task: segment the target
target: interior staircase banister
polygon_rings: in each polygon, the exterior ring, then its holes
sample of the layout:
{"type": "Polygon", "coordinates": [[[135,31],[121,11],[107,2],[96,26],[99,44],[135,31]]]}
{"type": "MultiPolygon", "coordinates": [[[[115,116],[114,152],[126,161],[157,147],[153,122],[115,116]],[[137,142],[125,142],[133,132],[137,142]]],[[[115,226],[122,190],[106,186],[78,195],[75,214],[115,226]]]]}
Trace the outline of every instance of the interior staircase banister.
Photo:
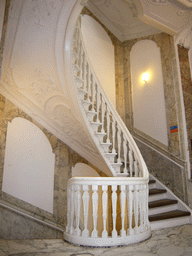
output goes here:
{"type": "MultiPolygon", "coordinates": [[[[102,101],[101,106],[101,112],[102,116],[101,118],[102,128],[102,132],[103,132],[104,118],[104,108],[106,108],[108,112],[108,116],[106,117],[112,116],[112,122],[115,122],[115,126],[116,132],[120,132],[119,136],[120,140],[123,133],[123,139],[119,143],[119,152],[118,159],[117,163],[111,165],[107,159],[106,162],[111,170],[114,176],[119,175],[120,166],[122,165],[123,161],[120,161],[120,157],[122,146],[124,142],[128,143],[129,150],[134,153],[135,162],[137,160],[139,167],[140,175],[145,178],[149,177],[148,171],[146,165],[136,144],[125,124],[119,115],[114,107],[108,99],[93,69],[86,50],[81,32],[80,26],[80,22],[79,20],[76,29],[76,34],[74,42],[73,40],[75,50],[74,67],[74,73],[79,82],[80,80],[80,87],[78,84],[78,89],[80,88],[82,94],[87,88],[87,96],[88,102],[84,101],[84,103],[87,112],[89,107],[92,103],[92,110],[94,110],[94,102],[102,101]],[[95,93],[95,85],[97,90],[97,95],[94,95],[93,92],[95,93]],[[92,80],[92,85],[90,82],[90,73],[92,80]],[[88,64],[88,69],[86,75],[86,68],[88,64]],[[115,167],[118,171],[114,171],[115,167]],[[87,74],[87,79],[85,78],[87,74]],[[91,102],[89,102],[91,98],[91,102]]],[[[99,114],[89,111],[89,119],[92,120],[94,115],[97,114],[97,120],[99,114]]],[[[102,138],[107,134],[101,133],[96,135],[100,137],[101,142],[102,138]]],[[[103,147],[106,146],[106,148],[110,146],[110,144],[108,145],[104,144],[103,147]]],[[[103,153],[100,147],[98,148],[103,156],[103,153]]],[[[105,149],[104,152],[108,153],[107,149],[105,149]]],[[[134,163],[134,167],[138,164],[134,163]]],[[[97,110],[99,111],[100,106],[97,110]]],[[[111,141],[112,145],[114,143],[111,141]]]]}

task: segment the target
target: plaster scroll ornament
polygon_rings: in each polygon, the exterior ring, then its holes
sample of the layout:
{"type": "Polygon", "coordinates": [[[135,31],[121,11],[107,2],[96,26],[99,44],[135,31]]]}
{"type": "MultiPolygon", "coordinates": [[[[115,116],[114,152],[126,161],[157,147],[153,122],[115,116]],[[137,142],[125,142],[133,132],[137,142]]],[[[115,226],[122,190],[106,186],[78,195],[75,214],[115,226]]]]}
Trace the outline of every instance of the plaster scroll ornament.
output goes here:
{"type": "Polygon", "coordinates": [[[53,95],[51,94],[56,93],[61,90],[54,84],[52,80],[43,74],[40,70],[36,69],[33,76],[33,80],[30,85],[31,89],[34,93],[36,96],[38,102],[40,102],[44,101],[47,97],[53,95]]]}
{"type": "Polygon", "coordinates": [[[94,143],[89,140],[89,137],[84,130],[84,129],[80,122],[76,119],[71,110],[67,108],[63,105],[60,104],[56,106],[55,107],[53,111],[54,120],[60,124],[58,125],[61,125],[63,129],[63,131],[70,139],[83,147],[89,152],[91,151],[92,154],[96,155],[98,154],[96,150],[95,151],[95,147],[94,143]]]}
{"type": "Polygon", "coordinates": [[[81,5],[84,6],[87,4],[88,0],[81,0],[81,5]]]}
{"type": "Polygon", "coordinates": [[[137,17],[137,10],[133,0],[124,0],[129,6],[130,9],[132,13],[133,17],[137,17]]]}
{"type": "Polygon", "coordinates": [[[192,0],[176,0],[179,2],[185,6],[185,7],[192,8],[192,0]]]}
{"type": "Polygon", "coordinates": [[[97,2],[96,0],[94,4],[99,5],[101,5],[105,3],[107,1],[105,0],[97,0],[97,2]]]}
{"type": "Polygon", "coordinates": [[[168,0],[149,0],[151,4],[160,5],[165,4],[170,1],[168,0]]]}
{"type": "Polygon", "coordinates": [[[4,73],[3,73],[2,77],[2,81],[5,86],[6,87],[10,87],[14,88],[18,90],[19,88],[16,84],[13,78],[12,71],[12,70],[9,66],[9,69],[8,67],[4,73]]]}
{"type": "Polygon", "coordinates": [[[56,9],[60,8],[61,6],[61,5],[60,1],[56,1],[44,0],[39,1],[35,0],[37,1],[32,1],[32,5],[31,5],[33,12],[35,23],[38,27],[41,27],[46,25],[47,21],[47,19],[50,19],[50,17],[56,9]]]}
{"type": "Polygon", "coordinates": [[[191,49],[192,47],[192,27],[191,27],[184,32],[186,33],[182,33],[178,41],[178,44],[188,49],[191,49]]]}

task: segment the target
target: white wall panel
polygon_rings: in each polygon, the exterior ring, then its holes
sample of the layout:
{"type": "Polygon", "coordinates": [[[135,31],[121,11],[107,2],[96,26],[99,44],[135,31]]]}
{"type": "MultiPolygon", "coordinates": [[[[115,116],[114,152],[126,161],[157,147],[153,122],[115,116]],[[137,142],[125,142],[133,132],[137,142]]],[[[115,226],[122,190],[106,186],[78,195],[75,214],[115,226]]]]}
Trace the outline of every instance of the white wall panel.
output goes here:
{"type": "Polygon", "coordinates": [[[55,156],[52,152],[51,146],[47,138],[42,131],[28,120],[21,118],[14,118],[11,123],[8,123],[7,135],[6,142],[5,157],[3,179],[2,190],[7,193],[13,196],[49,212],[53,213],[54,166],[55,160],[55,156]]]}
{"type": "Polygon", "coordinates": [[[160,51],[155,42],[148,40],[143,40],[136,43],[133,47],[131,51],[131,67],[132,81],[133,103],[133,109],[134,127],[139,130],[167,146],[168,144],[166,116],[165,108],[164,91],[162,71],[160,51]],[[146,72],[149,74],[149,78],[148,82],[142,82],[142,74],[146,72]]]}

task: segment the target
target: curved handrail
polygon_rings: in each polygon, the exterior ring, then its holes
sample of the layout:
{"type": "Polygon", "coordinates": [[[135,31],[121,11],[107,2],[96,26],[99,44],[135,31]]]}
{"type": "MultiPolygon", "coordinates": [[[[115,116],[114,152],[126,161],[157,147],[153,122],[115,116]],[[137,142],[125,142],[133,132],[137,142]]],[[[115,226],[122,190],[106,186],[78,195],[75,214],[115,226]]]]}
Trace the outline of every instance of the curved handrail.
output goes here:
{"type": "Polygon", "coordinates": [[[150,237],[151,233],[150,226],[148,219],[148,186],[147,181],[140,177],[136,178],[108,177],[76,177],[69,179],[67,187],[68,204],[67,207],[67,225],[66,230],[64,233],[64,239],[77,244],[89,246],[111,246],[124,245],[137,242],[142,241],[150,237]],[[120,210],[121,214],[117,214],[120,210]]]}
{"type": "Polygon", "coordinates": [[[114,176],[124,176],[149,178],[148,170],[139,150],[135,142],[123,121],[108,99],[102,87],[99,82],[90,62],[83,40],[80,27],[80,21],[79,19],[75,31],[73,43],[74,43],[73,52],[74,59],[73,68],[74,75],[78,89],[77,92],[81,98],[77,97],[80,103],[80,107],[84,109],[82,113],[89,130],[92,131],[93,138],[100,152],[114,176]]]}

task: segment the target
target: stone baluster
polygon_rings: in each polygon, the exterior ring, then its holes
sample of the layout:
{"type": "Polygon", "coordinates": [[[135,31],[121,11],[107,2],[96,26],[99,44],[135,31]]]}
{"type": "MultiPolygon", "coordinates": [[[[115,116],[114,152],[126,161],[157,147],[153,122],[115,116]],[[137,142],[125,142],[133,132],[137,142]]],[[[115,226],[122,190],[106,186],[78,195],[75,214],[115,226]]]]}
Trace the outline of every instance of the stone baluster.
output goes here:
{"type": "Polygon", "coordinates": [[[127,188],[127,199],[128,215],[128,219],[129,227],[127,231],[128,236],[129,235],[133,235],[134,232],[133,231],[132,225],[133,219],[133,185],[129,185],[127,188]]]}
{"type": "Polygon", "coordinates": [[[105,133],[104,127],[104,123],[105,109],[105,104],[103,95],[102,94],[102,98],[101,101],[102,99],[101,104],[101,120],[102,126],[101,133],[105,133]]]}
{"type": "Polygon", "coordinates": [[[145,194],[143,185],[140,185],[139,196],[139,207],[140,211],[139,209],[140,217],[140,225],[142,230],[143,230],[144,224],[144,207],[145,197],[144,199],[145,194]]]}
{"type": "Polygon", "coordinates": [[[83,59],[82,72],[82,76],[83,84],[81,88],[82,88],[83,91],[85,87],[86,73],[86,58],[84,50],[83,52],[83,59]]]}
{"type": "Polygon", "coordinates": [[[88,219],[89,205],[89,185],[83,185],[83,198],[82,196],[83,202],[84,218],[84,229],[82,233],[82,236],[85,237],[89,237],[89,230],[87,228],[88,219]]]}
{"type": "Polygon", "coordinates": [[[134,230],[136,235],[138,232],[138,219],[139,221],[138,216],[139,218],[138,213],[138,199],[139,201],[138,194],[138,185],[135,185],[134,196],[134,216],[135,222],[135,226],[134,230]]]}
{"type": "Polygon", "coordinates": [[[74,185],[71,186],[70,200],[71,204],[70,211],[71,209],[70,218],[70,234],[73,234],[74,230],[73,224],[74,216],[74,185]]]}
{"type": "Polygon", "coordinates": [[[91,78],[92,82],[92,109],[91,110],[95,112],[95,98],[96,94],[95,85],[96,87],[95,79],[92,73],[92,80],[91,78]]]}
{"type": "Polygon", "coordinates": [[[120,163],[121,163],[121,131],[118,125],[117,139],[118,137],[118,157],[117,162],[120,163]]]}
{"type": "Polygon", "coordinates": [[[75,190],[76,188],[75,195],[75,227],[74,234],[78,236],[80,236],[81,232],[80,227],[79,229],[80,218],[80,214],[81,198],[81,185],[75,185],[75,190]]]}
{"type": "Polygon", "coordinates": [[[127,139],[126,141],[124,137],[123,145],[124,155],[124,173],[128,173],[127,166],[127,139]]]}
{"type": "Polygon", "coordinates": [[[147,231],[149,225],[148,214],[148,184],[145,184],[144,187],[144,195],[145,193],[144,200],[144,224],[146,228],[147,231]]]}
{"type": "Polygon", "coordinates": [[[107,120],[107,138],[106,142],[109,143],[110,143],[110,137],[109,139],[110,133],[110,111],[108,107],[109,106],[106,106],[106,110],[107,120]]]}
{"type": "Polygon", "coordinates": [[[121,185],[120,188],[121,193],[120,196],[121,212],[121,214],[122,228],[120,232],[121,237],[125,237],[126,236],[126,232],[124,227],[125,219],[125,202],[126,198],[125,189],[125,185],[121,185]]]}
{"type": "Polygon", "coordinates": [[[96,95],[97,103],[97,121],[99,124],[100,120],[99,114],[100,108],[100,92],[98,87],[98,83],[96,89],[96,93],[97,97],[96,95]]]}
{"type": "Polygon", "coordinates": [[[80,70],[79,73],[80,71],[79,77],[82,81],[82,63],[83,65],[82,60],[82,42],[80,42],[79,47],[79,53],[78,60],[79,58],[78,62],[79,70],[80,70]]]}
{"type": "Polygon", "coordinates": [[[116,238],[117,236],[116,223],[116,219],[117,213],[116,215],[117,201],[117,185],[112,185],[112,211],[113,225],[112,238],[116,238]]]}
{"type": "Polygon", "coordinates": [[[131,148],[130,147],[129,154],[129,165],[130,177],[134,176],[133,175],[133,153],[131,148]]]}
{"type": "Polygon", "coordinates": [[[106,185],[102,185],[102,190],[103,192],[102,197],[102,201],[103,217],[103,227],[102,238],[106,238],[108,237],[108,233],[106,229],[107,212],[108,201],[107,198],[108,200],[107,196],[107,192],[108,186],[106,185]]]}
{"type": "Polygon", "coordinates": [[[70,202],[71,196],[71,187],[69,186],[67,186],[67,221],[66,232],[69,233],[70,231],[70,223],[71,209],[71,200],[70,202]]]}
{"type": "Polygon", "coordinates": [[[112,137],[113,135],[112,142],[112,153],[116,153],[115,145],[116,131],[116,123],[114,119],[112,121],[112,137]]]}
{"type": "Polygon", "coordinates": [[[92,200],[93,216],[93,230],[91,234],[91,237],[97,238],[98,237],[97,224],[97,219],[98,215],[97,217],[98,205],[98,185],[92,185],[93,194],[92,195],[92,200]]]}
{"type": "Polygon", "coordinates": [[[139,177],[138,163],[136,159],[134,162],[134,167],[135,177],[139,177]]]}

